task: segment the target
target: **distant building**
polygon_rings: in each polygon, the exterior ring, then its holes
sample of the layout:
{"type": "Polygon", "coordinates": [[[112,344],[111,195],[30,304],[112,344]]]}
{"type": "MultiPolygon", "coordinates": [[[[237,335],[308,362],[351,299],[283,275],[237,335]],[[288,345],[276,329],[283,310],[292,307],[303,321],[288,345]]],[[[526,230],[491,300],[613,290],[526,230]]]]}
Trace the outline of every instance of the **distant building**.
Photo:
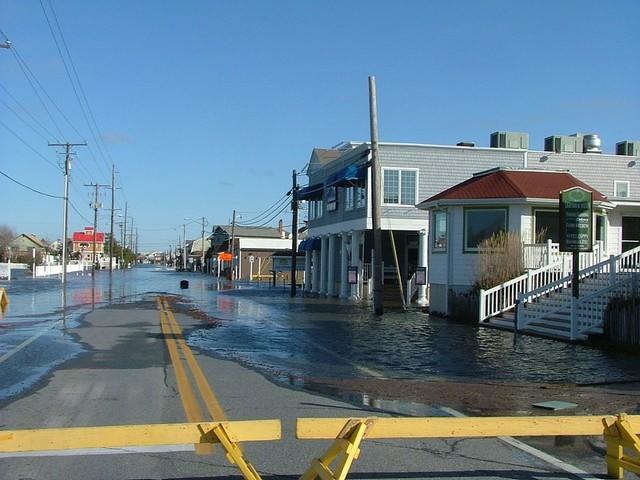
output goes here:
{"type": "Polygon", "coordinates": [[[72,248],[72,252],[79,255],[80,260],[92,263],[100,260],[104,253],[105,234],[100,232],[95,232],[93,227],[88,226],[81,232],[73,232],[72,240],[73,244],[72,248]],[[95,248],[96,258],[93,257],[94,247],[94,237],[95,239],[95,248]]]}
{"type": "Polygon", "coordinates": [[[48,246],[46,241],[32,234],[21,234],[10,242],[9,245],[12,250],[12,255],[21,255],[27,253],[32,254],[34,247],[37,254],[45,254],[47,250],[48,246]]]}
{"type": "Polygon", "coordinates": [[[281,221],[279,227],[247,227],[236,225],[234,229],[229,225],[220,225],[215,227],[212,234],[209,238],[213,248],[212,273],[216,273],[218,265],[217,259],[221,257],[220,270],[230,269],[230,261],[224,260],[231,250],[231,239],[233,235],[233,247],[235,259],[235,279],[251,280],[257,277],[269,277],[274,269],[273,256],[287,251],[291,254],[292,241],[290,233],[286,232],[281,221]]]}

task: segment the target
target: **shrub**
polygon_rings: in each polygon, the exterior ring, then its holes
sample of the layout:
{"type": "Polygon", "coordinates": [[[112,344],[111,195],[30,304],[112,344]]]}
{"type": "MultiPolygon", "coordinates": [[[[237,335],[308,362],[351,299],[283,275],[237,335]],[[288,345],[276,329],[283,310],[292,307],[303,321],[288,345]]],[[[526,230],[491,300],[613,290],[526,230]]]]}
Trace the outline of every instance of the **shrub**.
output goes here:
{"type": "Polygon", "coordinates": [[[489,238],[482,241],[479,246],[478,270],[477,274],[476,287],[482,289],[488,289],[518,276],[522,274],[524,270],[523,265],[523,254],[521,237],[517,232],[497,232],[489,238]]]}

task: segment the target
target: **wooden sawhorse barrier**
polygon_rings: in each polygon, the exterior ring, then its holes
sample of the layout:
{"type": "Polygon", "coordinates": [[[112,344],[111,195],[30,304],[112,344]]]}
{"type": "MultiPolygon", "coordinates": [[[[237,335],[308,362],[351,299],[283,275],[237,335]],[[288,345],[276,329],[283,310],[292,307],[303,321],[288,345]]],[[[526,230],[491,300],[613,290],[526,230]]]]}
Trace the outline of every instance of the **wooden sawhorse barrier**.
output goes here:
{"type": "Polygon", "coordinates": [[[296,433],[298,439],[335,439],[322,456],[312,461],[311,466],[300,478],[304,480],[319,478],[326,480],[344,480],[352,464],[359,456],[361,443],[365,439],[436,438],[462,438],[536,436],[591,436],[604,434],[607,447],[606,461],[609,475],[619,479],[623,478],[623,469],[640,474],[640,440],[635,432],[640,432],[640,417],[621,414],[617,416],[552,416],[457,418],[444,417],[412,418],[308,418],[298,419],[296,433]]]}
{"type": "Polygon", "coordinates": [[[253,466],[247,462],[237,442],[280,440],[281,436],[281,424],[279,420],[258,420],[253,421],[204,422],[194,423],[160,424],[87,427],[59,428],[24,430],[0,431],[0,452],[16,452],[100,448],[123,448],[139,446],[169,445],[176,444],[212,445],[218,443],[224,448],[228,461],[238,467],[246,480],[260,480],[260,476],[253,466]]]}

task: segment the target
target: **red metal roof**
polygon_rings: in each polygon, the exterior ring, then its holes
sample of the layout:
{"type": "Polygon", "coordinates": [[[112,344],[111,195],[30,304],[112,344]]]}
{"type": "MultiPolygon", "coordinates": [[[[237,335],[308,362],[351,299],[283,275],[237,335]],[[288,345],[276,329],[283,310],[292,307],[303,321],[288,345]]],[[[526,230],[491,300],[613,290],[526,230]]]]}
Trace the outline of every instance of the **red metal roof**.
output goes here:
{"type": "MultiPolygon", "coordinates": [[[[84,232],[73,232],[72,238],[73,242],[87,242],[92,243],[94,239],[93,230],[92,226],[91,228],[87,227],[84,232]]],[[[104,243],[105,239],[105,234],[100,232],[96,232],[95,237],[96,243],[104,243]]]]}
{"type": "Polygon", "coordinates": [[[558,199],[560,191],[575,187],[581,187],[593,192],[593,201],[606,201],[606,197],[598,191],[566,172],[530,171],[506,170],[500,170],[473,177],[440,193],[433,196],[421,203],[432,202],[438,200],[475,200],[480,199],[517,198],[558,199]]]}

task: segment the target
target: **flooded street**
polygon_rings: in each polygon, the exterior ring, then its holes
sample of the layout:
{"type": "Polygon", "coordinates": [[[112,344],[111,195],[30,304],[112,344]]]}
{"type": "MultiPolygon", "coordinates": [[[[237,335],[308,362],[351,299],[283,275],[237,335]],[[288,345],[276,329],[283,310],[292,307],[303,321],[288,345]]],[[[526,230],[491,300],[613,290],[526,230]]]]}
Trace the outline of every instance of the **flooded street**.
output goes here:
{"type": "Polygon", "coordinates": [[[283,382],[301,385],[305,378],[393,378],[397,379],[550,382],[586,384],[637,380],[637,355],[583,345],[573,345],[523,335],[515,340],[512,333],[451,322],[419,312],[387,312],[381,317],[375,317],[367,307],[344,301],[315,298],[290,298],[288,289],[240,285],[232,290],[212,277],[165,271],[151,267],[140,267],[129,270],[70,277],[66,294],[67,307],[62,309],[62,294],[59,279],[18,278],[0,285],[8,290],[10,305],[0,322],[0,400],[6,400],[27,390],[41,380],[55,367],[83,352],[84,347],[65,330],[77,325],[86,313],[105,306],[152,300],[156,292],[183,296],[176,307],[203,318],[203,327],[187,332],[189,344],[211,355],[237,360],[283,382]],[[183,278],[190,282],[189,289],[181,290],[178,285],[183,278]]]}

